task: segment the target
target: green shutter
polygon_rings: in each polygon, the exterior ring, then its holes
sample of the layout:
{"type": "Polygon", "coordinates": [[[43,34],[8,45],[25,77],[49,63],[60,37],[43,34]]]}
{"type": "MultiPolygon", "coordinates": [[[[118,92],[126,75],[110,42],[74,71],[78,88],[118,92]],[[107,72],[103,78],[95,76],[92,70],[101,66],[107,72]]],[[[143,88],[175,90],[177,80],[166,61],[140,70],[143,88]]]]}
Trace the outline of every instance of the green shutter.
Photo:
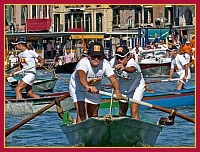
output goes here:
{"type": "Polygon", "coordinates": [[[144,23],[148,23],[148,10],[150,9],[144,9],[144,23]]]}
{"type": "Polygon", "coordinates": [[[12,24],[11,23],[11,5],[7,5],[6,8],[6,17],[8,25],[12,24]]]}
{"type": "Polygon", "coordinates": [[[165,7],[165,17],[168,21],[168,7],[165,7]]]}
{"type": "Polygon", "coordinates": [[[100,32],[99,28],[100,26],[99,25],[99,21],[100,13],[96,13],[96,31],[99,32],[100,32]]]}
{"type": "Polygon", "coordinates": [[[65,32],[68,32],[68,18],[69,18],[68,14],[65,14],[65,32]]]}
{"type": "Polygon", "coordinates": [[[136,8],[135,11],[135,24],[137,25],[139,22],[138,13],[139,9],[136,8]]]}
{"type": "Polygon", "coordinates": [[[113,24],[117,24],[116,21],[116,16],[117,12],[116,14],[117,10],[115,9],[113,9],[113,24]]]}

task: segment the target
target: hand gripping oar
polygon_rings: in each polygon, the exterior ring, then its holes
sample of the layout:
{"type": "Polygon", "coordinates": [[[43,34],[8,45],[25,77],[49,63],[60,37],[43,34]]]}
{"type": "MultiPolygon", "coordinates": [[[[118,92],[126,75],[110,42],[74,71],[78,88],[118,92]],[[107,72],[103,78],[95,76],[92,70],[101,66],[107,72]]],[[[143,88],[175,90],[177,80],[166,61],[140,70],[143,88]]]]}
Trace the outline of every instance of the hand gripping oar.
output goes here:
{"type": "MultiPolygon", "coordinates": [[[[69,83],[69,81],[62,77],[57,74],[54,75],[60,78],[66,82],[69,83]]],[[[53,71],[49,69],[44,66],[42,66],[43,68],[49,72],[53,72],[53,71]]]]}
{"type": "MultiPolygon", "coordinates": [[[[35,67],[36,66],[31,66],[33,67],[30,67],[23,69],[19,71],[14,72],[14,75],[18,74],[30,69],[35,67]]],[[[5,78],[8,80],[6,81],[11,82],[16,81],[18,80],[12,77],[9,76],[5,78]]]]}
{"type": "MultiPolygon", "coordinates": [[[[37,116],[53,106],[54,106],[56,101],[53,101],[53,102],[46,106],[30,116],[30,117],[27,118],[15,126],[5,132],[5,137],[6,137],[11,133],[23,125],[37,116]]],[[[70,93],[68,92],[66,93],[61,97],[57,100],[61,101],[70,96],[70,93]]]]}
{"type": "MultiPolygon", "coordinates": [[[[170,113],[174,112],[172,110],[165,108],[161,107],[148,103],[141,101],[136,100],[129,98],[125,97],[125,95],[121,95],[123,96],[122,99],[125,100],[136,103],[140,105],[141,105],[155,109],[165,112],[170,114],[170,113]]],[[[175,112],[175,115],[179,117],[184,119],[193,123],[195,123],[195,120],[194,119],[184,115],[177,112],[175,112]]],[[[111,96],[113,95],[112,94],[107,92],[106,92],[98,90],[100,91],[96,92],[102,95],[111,96]]],[[[115,94],[113,97],[115,98],[116,96],[115,94]]]]}

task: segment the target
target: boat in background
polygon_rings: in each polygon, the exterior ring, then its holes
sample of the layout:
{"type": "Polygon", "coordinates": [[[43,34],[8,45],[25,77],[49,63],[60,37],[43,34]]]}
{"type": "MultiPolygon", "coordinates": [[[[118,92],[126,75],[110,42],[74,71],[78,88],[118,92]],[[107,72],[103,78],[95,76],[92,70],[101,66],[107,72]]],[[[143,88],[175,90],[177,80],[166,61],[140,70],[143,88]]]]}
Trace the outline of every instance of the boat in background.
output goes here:
{"type": "Polygon", "coordinates": [[[55,67],[55,72],[58,73],[67,73],[72,74],[74,70],[76,65],[77,65],[78,62],[71,62],[63,65],[59,65],[55,67]]]}
{"type": "Polygon", "coordinates": [[[171,64],[171,58],[149,58],[147,59],[142,59],[139,63],[140,66],[144,77],[169,77],[169,73],[171,64]]]}
{"type": "MultiPolygon", "coordinates": [[[[23,114],[27,114],[34,113],[43,108],[54,101],[58,98],[63,96],[68,93],[69,97],[64,99],[61,103],[62,106],[65,111],[70,109],[74,108],[74,104],[71,99],[70,97],[70,93],[68,92],[47,93],[39,93],[40,98],[27,98],[26,93],[22,93],[23,97],[23,99],[15,99],[16,97],[15,92],[11,91],[6,91],[5,94],[5,101],[6,111],[5,109],[6,114],[18,115],[23,114]]],[[[50,112],[56,112],[56,106],[53,106],[46,111],[50,112]]]]}
{"type": "MultiPolygon", "coordinates": [[[[46,92],[50,92],[54,90],[53,89],[55,85],[58,78],[54,77],[47,79],[39,79],[35,80],[33,85],[32,88],[33,92],[44,92],[42,91],[46,92]]],[[[20,81],[19,79],[15,79],[17,80],[15,81],[8,82],[9,86],[14,90],[18,84],[18,81],[20,81]]]]}
{"type": "MultiPolygon", "coordinates": [[[[195,104],[195,87],[193,86],[189,86],[182,90],[176,90],[176,89],[165,91],[167,92],[161,92],[157,91],[150,93],[145,92],[142,100],[148,103],[162,107],[169,108],[173,108],[183,106],[194,106],[195,104]]],[[[108,96],[104,96],[103,94],[102,98],[102,102],[103,102],[100,106],[100,108],[109,108],[110,106],[110,97],[108,96]]],[[[119,106],[117,101],[115,99],[113,103],[113,107],[117,107],[119,106]]],[[[139,107],[142,108],[146,108],[148,107],[142,106],[139,107]]]]}

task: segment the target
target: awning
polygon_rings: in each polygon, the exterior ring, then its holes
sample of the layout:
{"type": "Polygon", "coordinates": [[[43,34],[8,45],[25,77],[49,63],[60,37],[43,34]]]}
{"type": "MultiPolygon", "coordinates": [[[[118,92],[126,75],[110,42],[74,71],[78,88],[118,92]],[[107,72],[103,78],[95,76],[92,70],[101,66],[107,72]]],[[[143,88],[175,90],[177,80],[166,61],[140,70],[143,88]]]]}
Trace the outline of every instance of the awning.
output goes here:
{"type": "Polygon", "coordinates": [[[51,19],[26,19],[26,23],[25,30],[28,31],[49,31],[50,29],[51,23],[51,19]]]}
{"type": "Polygon", "coordinates": [[[88,39],[103,39],[104,37],[104,35],[82,35],[84,36],[80,35],[72,35],[72,39],[83,39],[81,38],[88,39]]]}

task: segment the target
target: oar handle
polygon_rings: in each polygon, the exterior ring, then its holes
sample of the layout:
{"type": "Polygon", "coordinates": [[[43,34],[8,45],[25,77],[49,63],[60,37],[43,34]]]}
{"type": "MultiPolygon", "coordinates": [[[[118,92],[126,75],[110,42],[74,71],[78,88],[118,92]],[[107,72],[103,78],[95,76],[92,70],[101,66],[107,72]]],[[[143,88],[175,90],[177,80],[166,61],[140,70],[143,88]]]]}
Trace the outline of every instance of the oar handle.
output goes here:
{"type": "Polygon", "coordinates": [[[16,72],[14,72],[15,75],[25,71],[35,67],[36,66],[31,66],[33,67],[29,67],[16,72]]]}
{"type": "MultiPolygon", "coordinates": [[[[141,105],[155,109],[165,112],[170,113],[172,112],[172,110],[165,108],[161,107],[145,102],[136,100],[129,98],[124,95],[121,96],[123,96],[122,99],[128,101],[133,102],[137,104],[141,105]]],[[[194,119],[184,115],[177,112],[176,111],[176,116],[177,116],[184,119],[189,121],[193,123],[195,123],[195,120],[194,119]]],[[[101,91],[99,90],[97,93],[108,96],[112,96],[112,94],[107,92],[101,91]]],[[[113,97],[116,98],[116,96],[114,93],[113,97]]]]}
{"type": "MultiPolygon", "coordinates": [[[[27,122],[31,120],[48,109],[55,105],[55,101],[53,101],[53,102],[41,109],[40,110],[33,114],[29,117],[18,124],[5,132],[5,137],[6,137],[11,133],[23,125],[27,122]]],[[[64,95],[57,100],[61,101],[70,96],[70,93],[68,92],[64,94],[64,95]]]]}
{"type": "MultiPolygon", "coordinates": [[[[33,67],[30,67],[23,69],[19,71],[14,72],[14,75],[18,74],[30,69],[35,67],[36,66],[31,66],[33,67]]],[[[4,78],[7,78],[11,76],[8,75],[4,78]]]]}
{"type": "Polygon", "coordinates": [[[171,79],[170,81],[168,79],[162,80],[153,80],[149,82],[144,82],[147,84],[152,83],[165,82],[175,81],[182,80],[179,78],[173,78],[175,79],[171,79]]]}

